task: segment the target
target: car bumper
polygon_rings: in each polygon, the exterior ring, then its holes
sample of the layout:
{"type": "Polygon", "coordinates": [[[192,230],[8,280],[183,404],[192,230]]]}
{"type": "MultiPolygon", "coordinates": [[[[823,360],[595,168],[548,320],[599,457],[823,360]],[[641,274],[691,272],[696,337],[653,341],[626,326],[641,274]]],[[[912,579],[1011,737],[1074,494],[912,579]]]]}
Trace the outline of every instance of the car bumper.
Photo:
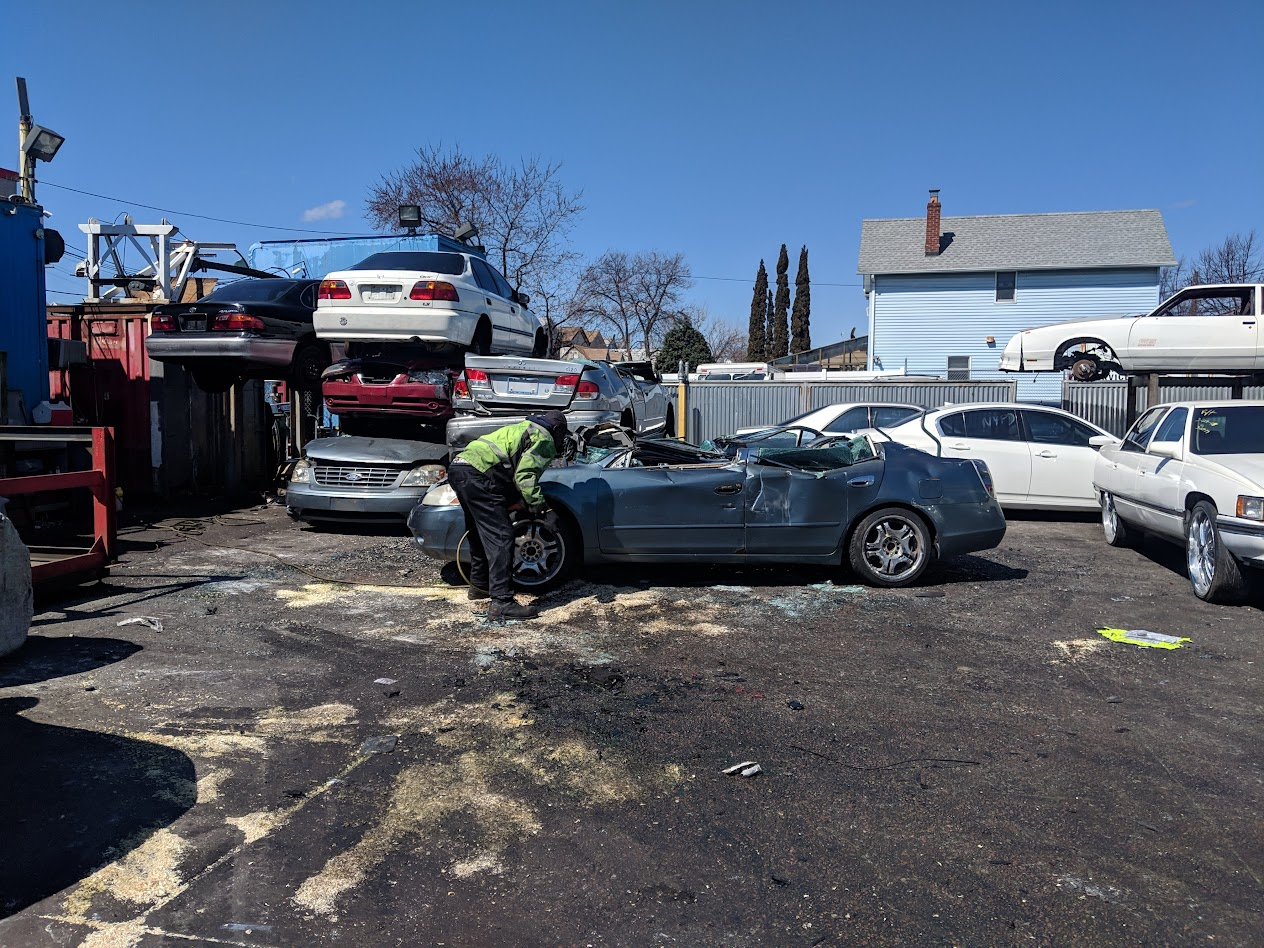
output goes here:
{"type": "Polygon", "coordinates": [[[221,363],[225,361],[278,366],[289,366],[293,359],[296,340],[280,340],[230,334],[192,333],[172,333],[168,334],[152,334],[145,339],[146,351],[150,358],[159,361],[181,363],[216,362],[221,363]]]}
{"type": "Polygon", "coordinates": [[[1264,526],[1257,522],[1222,517],[1216,520],[1222,542],[1234,557],[1246,565],[1264,569],[1264,526]]]}
{"type": "Polygon", "coordinates": [[[928,508],[935,527],[937,548],[941,557],[951,557],[995,548],[1001,543],[1006,531],[1006,522],[1000,506],[993,499],[981,504],[973,503],[943,504],[928,508]]]}
{"type": "MultiPolygon", "coordinates": [[[[464,447],[474,440],[498,429],[524,420],[528,414],[512,414],[508,415],[458,415],[449,420],[446,429],[446,439],[449,447],[455,450],[464,447]]],[[[565,411],[568,428],[573,431],[580,427],[612,422],[617,423],[620,419],[620,412],[612,410],[594,410],[590,411],[565,411]]]]}
{"type": "Polygon", "coordinates": [[[353,340],[382,340],[443,342],[470,345],[480,316],[475,313],[452,309],[362,307],[358,306],[337,306],[316,310],[313,321],[317,337],[324,339],[353,340]]]}
{"type": "Polygon", "coordinates": [[[434,420],[444,420],[452,416],[453,408],[446,394],[446,387],[422,383],[410,383],[383,385],[370,385],[341,381],[326,381],[322,387],[325,404],[331,413],[340,415],[351,413],[383,413],[399,416],[408,416],[434,420]]]}
{"type": "Polygon", "coordinates": [[[398,487],[383,491],[365,492],[326,489],[310,484],[291,484],[287,487],[286,498],[287,512],[292,516],[305,520],[352,520],[364,522],[401,522],[426,493],[430,486],[398,487]]]}
{"type": "Polygon", "coordinates": [[[1002,353],[998,368],[1002,371],[1012,372],[1025,370],[1022,360],[1022,353],[1021,336],[1015,336],[1008,343],[1002,353]]]}
{"type": "Polygon", "coordinates": [[[465,530],[464,512],[459,505],[428,506],[418,503],[409,514],[407,524],[416,547],[426,555],[444,562],[455,561],[457,557],[457,548],[465,530]]]}

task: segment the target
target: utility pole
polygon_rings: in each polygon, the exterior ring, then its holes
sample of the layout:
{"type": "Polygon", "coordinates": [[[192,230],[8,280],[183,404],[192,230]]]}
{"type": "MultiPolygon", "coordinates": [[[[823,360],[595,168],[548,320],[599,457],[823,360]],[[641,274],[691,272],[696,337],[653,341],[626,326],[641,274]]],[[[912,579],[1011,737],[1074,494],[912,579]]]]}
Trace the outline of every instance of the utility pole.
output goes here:
{"type": "Polygon", "coordinates": [[[19,163],[20,185],[22,197],[29,203],[34,203],[34,166],[35,160],[24,146],[33,125],[29,104],[25,77],[17,77],[16,81],[20,115],[19,120],[19,163]]]}

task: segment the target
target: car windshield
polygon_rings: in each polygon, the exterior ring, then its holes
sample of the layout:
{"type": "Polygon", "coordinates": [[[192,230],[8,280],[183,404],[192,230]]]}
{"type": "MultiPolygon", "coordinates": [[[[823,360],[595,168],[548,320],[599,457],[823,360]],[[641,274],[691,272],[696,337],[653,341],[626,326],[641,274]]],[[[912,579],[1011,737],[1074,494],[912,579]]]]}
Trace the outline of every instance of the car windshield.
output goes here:
{"type": "Polygon", "coordinates": [[[462,275],[465,271],[465,261],[462,255],[453,253],[422,251],[392,251],[373,254],[348,269],[353,270],[385,270],[429,272],[450,275],[462,275]]]}
{"type": "Polygon", "coordinates": [[[837,469],[876,457],[873,447],[866,437],[856,437],[821,448],[812,447],[781,450],[766,450],[760,453],[758,462],[796,468],[807,471],[827,471],[837,469]]]}
{"type": "Polygon", "coordinates": [[[293,288],[295,284],[290,280],[248,279],[217,286],[211,293],[201,299],[205,300],[221,302],[270,302],[278,299],[293,288]]]}
{"type": "Polygon", "coordinates": [[[1218,406],[1196,409],[1190,437],[1192,453],[1200,455],[1264,454],[1264,406],[1218,406]]]}

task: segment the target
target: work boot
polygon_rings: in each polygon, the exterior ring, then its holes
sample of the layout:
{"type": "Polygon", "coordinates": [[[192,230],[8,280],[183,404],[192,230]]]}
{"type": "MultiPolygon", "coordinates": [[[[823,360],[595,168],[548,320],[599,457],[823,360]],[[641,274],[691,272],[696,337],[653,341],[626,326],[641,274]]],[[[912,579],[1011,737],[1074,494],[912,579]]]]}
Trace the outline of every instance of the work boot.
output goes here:
{"type": "Polygon", "coordinates": [[[471,585],[470,585],[467,591],[467,600],[472,601],[485,600],[490,598],[490,594],[487,590],[471,585]]]}
{"type": "Polygon", "coordinates": [[[499,622],[507,620],[516,620],[533,619],[539,616],[538,610],[533,606],[522,606],[515,601],[511,600],[507,602],[495,601],[490,604],[488,611],[488,621],[499,622]]]}

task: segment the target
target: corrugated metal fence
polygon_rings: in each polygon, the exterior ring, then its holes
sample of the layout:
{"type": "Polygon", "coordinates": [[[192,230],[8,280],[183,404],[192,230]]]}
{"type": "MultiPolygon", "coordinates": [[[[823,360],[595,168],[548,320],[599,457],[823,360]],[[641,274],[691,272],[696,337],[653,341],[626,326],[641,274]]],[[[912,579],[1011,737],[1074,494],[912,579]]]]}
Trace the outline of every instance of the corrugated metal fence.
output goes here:
{"type": "MultiPolygon", "coordinates": [[[[884,402],[918,405],[929,408],[956,402],[1011,402],[1015,400],[1016,383],[1009,381],[973,381],[969,382],[892,382],[870,383],[820,382],[787,383],[777,382],[708,382],[689,385],[687,397],[687,440],[696,443],[755,425],[773,425],[809,411],[833,404],[853,402],[863,403],[884,402]]],[[[679,413],[676,386],[668,386],[675,409],[679,413]]]]}
{"type": "MultiPolygon", "coordinates": [[[[1062,407],[1121,438],[1127,428],[1128,381],[1076,382],[1063,382],[1062,407]]],[[[1216,386],[1167,384],[1161,380],[1159,404],[1181,401],[1206,400],[1226,400],[1233,397],[1231,385],[1216,386]]],[[[1142,385],[1136,392],[1136,408],[1138,415],[1148,407],[1148,390],[1142,385]]],[[[1241,396],[1246,399],[1264,399],[1264,386],[1245,386],[1241,396]]]]}

